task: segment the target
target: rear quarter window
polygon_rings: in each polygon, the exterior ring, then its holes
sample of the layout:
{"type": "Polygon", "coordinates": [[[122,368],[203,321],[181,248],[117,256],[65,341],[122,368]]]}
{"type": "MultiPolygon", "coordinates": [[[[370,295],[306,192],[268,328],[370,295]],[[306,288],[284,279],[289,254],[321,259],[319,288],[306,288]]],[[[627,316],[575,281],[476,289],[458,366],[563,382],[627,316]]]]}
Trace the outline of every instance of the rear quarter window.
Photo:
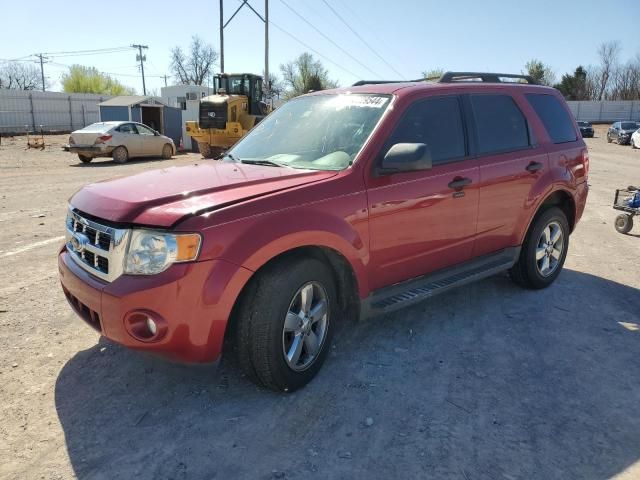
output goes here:
{"type": "Polygon", "coordinates": [[[556,144],[576,141],[577,139],[572,119],[567,111],[561,103],[555,96],[546,94],[525,94],[527,100],[540,118],[552,142],[556,144]]]}

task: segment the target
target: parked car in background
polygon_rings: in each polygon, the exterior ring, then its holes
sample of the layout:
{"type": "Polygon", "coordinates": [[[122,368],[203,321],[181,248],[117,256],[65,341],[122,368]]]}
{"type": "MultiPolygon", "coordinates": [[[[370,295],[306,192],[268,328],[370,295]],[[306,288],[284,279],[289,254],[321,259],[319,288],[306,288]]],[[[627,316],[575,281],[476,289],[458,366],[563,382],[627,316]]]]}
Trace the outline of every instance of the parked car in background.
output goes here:
{"type": "Polygon", "coordinates": [[[456,287],[507,270],[518,285],[535,290],[550,286],[560,274],[569,248],[569,237],[583,213],[588,192],[588,151],[564,98],[556,89],[533,84],[531,77],[510,75],[530,83],[501,83],[502,74],[447,72],[438,82],[376,83],[315,92],[292,99],[269,115],[228,151],[221,161],[151,171],[86,186],[71,197],[66,223],[66,245],[57,252],[61,284],[71,307],[86,323],[106,337],[134,349],[153,352],[187,362],[217,361],[227,339],[249,379],[275,390],[293,391],[314,378],[331,348],[332,337],[342,321],[388,313],[456,287]]]}
{"type": "Polygon", "coordinates": [[[609,127],[607,134],[607,142],[610,143],[615,140],[619,145],[629,144],[632,135],[640,126],[637,122],[631,121],[621,121],[615,122],[609,127]]]}
{"type": "Polygon", "coordinates": [[[141,157],[161,157],[168,160],[175,154],[176,150],[173,140],[142,124],[128,121],[111,121],[109,122],[98,122],[71,133],[68,144],[64,149],[76,154],[83,163],[88,163],[97,157],[112,157],[115,162],[124,163],[130,158],[141,157]]]}
{"type": "Polygon", "coordinates": [[[632,134],[630,142],[632,148],[640,148],[640,128],[637,129],[639,130],[637,130],[632,134]]]}
{"type": "Polygon", "coordinates": [[[594,130],[592,125],[590,122],[582,121],[578,121],[577,123],[580,130],[580,132],[583,138],[593,138],[594,134],[594,130]]]}

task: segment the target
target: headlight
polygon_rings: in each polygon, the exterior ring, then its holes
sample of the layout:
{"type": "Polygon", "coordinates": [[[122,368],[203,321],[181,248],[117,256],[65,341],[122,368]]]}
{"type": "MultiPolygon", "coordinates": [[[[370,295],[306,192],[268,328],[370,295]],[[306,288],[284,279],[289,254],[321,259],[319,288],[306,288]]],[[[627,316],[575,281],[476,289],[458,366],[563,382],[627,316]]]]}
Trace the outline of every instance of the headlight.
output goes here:
{"type": "Polygon", "coordinates": [[[197,258],[202,238],[197,234],[172,234],[164,232],[145,230],[132,230],[125,261],[124,274],[149,275],[160,273],[174,263],[193,261],[197,258]]]}

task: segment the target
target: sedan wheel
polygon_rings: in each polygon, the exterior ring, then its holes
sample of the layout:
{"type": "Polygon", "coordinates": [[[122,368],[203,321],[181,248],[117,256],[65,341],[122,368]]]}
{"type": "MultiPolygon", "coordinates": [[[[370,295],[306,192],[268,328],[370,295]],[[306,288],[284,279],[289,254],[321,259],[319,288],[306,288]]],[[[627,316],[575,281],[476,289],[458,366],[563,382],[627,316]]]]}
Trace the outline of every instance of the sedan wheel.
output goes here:
{"type": "Polygon", "coordinates": [[[172,157],[173,153],[173,149],[170,144],[165,144],[162,151],[162,158],[165,159],[169,159],[172,157]]]}
{"type": "Polygon", "coordinates": [[[123,146],[119,146],[114,149],[112,153],[112,157],[115,162],[120,163],[125,163],[128,161],[129,157],[127,149],[123,146]]]}

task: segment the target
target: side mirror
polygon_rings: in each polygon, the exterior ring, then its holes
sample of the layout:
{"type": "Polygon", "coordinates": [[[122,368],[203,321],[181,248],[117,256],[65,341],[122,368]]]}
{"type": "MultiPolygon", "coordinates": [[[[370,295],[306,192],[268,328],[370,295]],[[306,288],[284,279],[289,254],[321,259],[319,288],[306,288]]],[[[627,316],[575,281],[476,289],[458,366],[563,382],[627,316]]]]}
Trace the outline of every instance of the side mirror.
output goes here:
{"type": "Polygon", "coordinates": [[[399,143],[392,146],[385,155],[382,161],[381,167],[379,170],[381,174],[386,174],[423,170],[432,168],[432,160],[430,151],[426,144],[422,143],[399,143]]]}
{"type": "Polygon", "coordinates": [[[159,132],[154,130],[154,134],[155,136],[159,136],[161,134],[159,132]]]}

